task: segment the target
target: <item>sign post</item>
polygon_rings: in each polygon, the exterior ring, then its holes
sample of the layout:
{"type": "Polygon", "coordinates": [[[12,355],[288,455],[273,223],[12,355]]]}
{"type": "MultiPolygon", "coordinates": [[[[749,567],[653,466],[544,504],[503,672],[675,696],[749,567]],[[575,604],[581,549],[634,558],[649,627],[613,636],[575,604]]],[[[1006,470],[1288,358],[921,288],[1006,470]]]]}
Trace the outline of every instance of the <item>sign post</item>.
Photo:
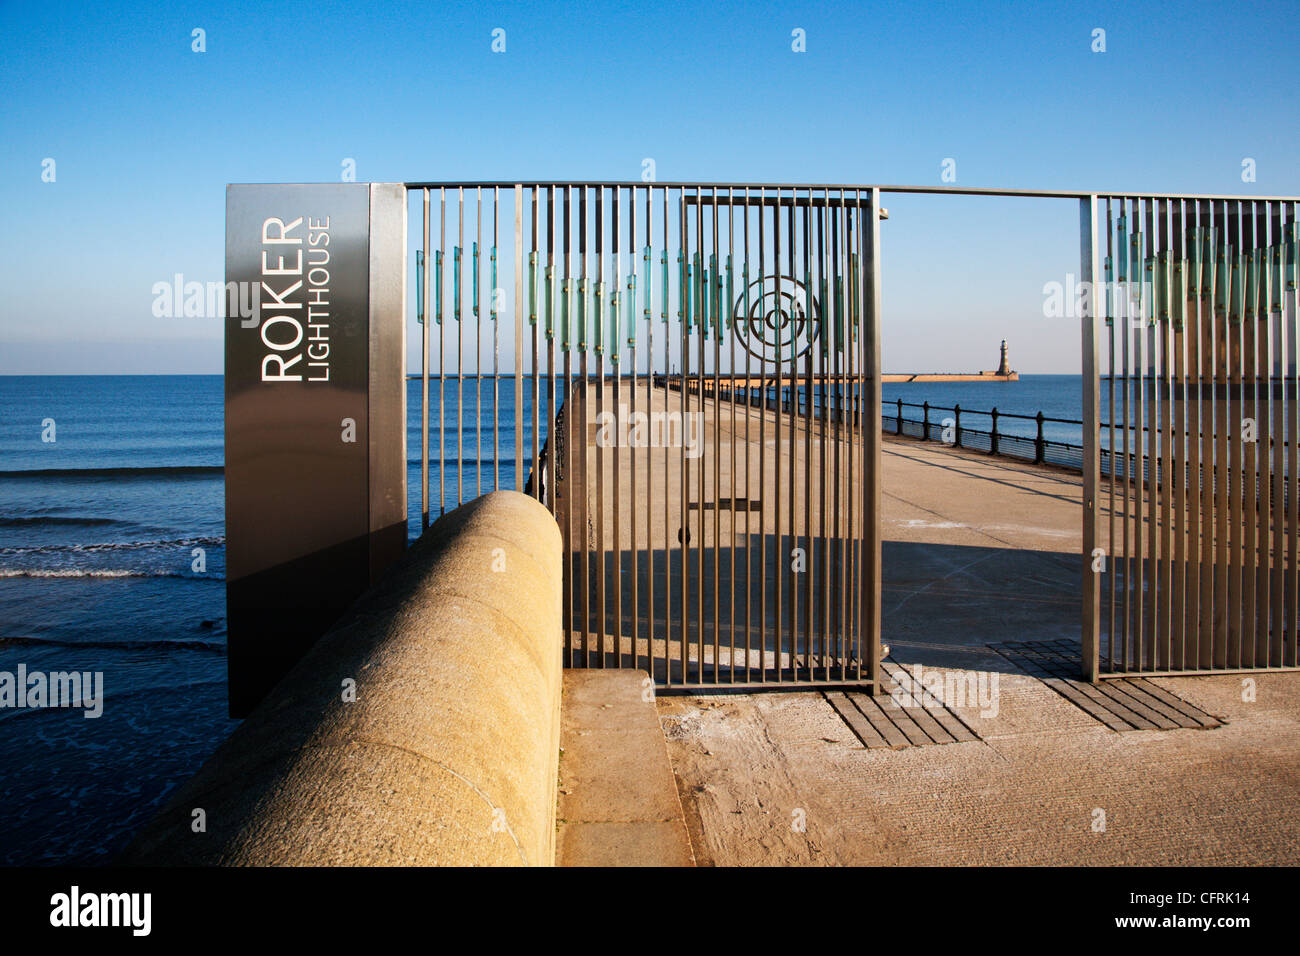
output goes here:
{"type": "Polygon", "coordinates": [[[231,716],[244,716],[402,551],[406,533],[405,249],[406,199],[402,184],[326,184],[317,185],[229,185],[226,195],[226,289],[252,291],[257,307],[249,318],[230,308],[225,329],[225,485],[229,699],[231,716]]]}

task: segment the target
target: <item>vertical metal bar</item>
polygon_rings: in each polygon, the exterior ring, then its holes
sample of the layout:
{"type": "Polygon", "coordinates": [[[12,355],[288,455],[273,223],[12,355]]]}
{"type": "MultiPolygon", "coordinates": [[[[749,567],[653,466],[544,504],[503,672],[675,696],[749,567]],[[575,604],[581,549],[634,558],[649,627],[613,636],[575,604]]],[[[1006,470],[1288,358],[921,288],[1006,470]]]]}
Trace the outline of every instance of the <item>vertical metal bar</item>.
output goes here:
{"type": "Polygon", "coordinates": [[[854,230],[859,203],[858,194],[854,192],[854,204],[845,209],[845,227],[846,231],[844,291],[845,309],[844,339],[844,401],[846,418],[844,455],[846,476],[844,495],[848,504],[845,525],[845,559],[844,624],[846,647],[840,673],[843,679],[849,679],[850,663],[857,659],[858,629],[857,625],[858,563],[858,509],[854,505],[854,493],[857,476],[857,428],[854,423],[854,377],[858,370],[854,357],[854,344],[858,338],[858,305],[857,277],[858,271],[857,234],[854,230]]]}
{"type": "Polygon", "coordinates": [[[788,540],[789,547],[782,553],[781,561],[788,562],[787,587],[791,676],[793,680],[799,680],[798,615],[798,576],[792,559],[799,542],[796,506],[798,491],[797,446],[799,396],[798,391],[798,344],[799,326],[796,322],[798,306],[798,284],[795,258],[797,249],[795,223],[795,212],[798,201],[798,190],[791,190],[786,221],[788,278],[790,282],[789,308],[790,326],[789,378],[788,433],[787,466],[789,481],[787,497],[789,507],[788,540]]]}
{"type": "Polygon", "coordinates": [[[774,292],[773,307],[775,334],[773,345],[775,396],[775,413],[773,454],[775,511],[774,558],[775,584],[774,651],[776,678],[779,682],[783,676],[784,640],[786,631],[782,601],[783,571],[788,554],[783,533],[782,493],[790,494],[783,483],[781,440],[784,415],[782,401],[784,356],[782,345],[784,330],[781,326],[783,284],[781,262],[781,189],[776,191],[772,217],[774,292]]]}
{"type": "Polygon", "coordinates": [[[1185,317],[1184,325],[1186,354],[1179,400],[1185,411],[1186,435],[1186,462],[1185,499],[1187,515],[1186,580],[1184,667],[1191,670],[1199,668],[1202,583],[1200,558],[1202,461],[1200,454],[1201,443],[1200,334],[1199,309],[1204,271],[1204,249],[1197,202],[1184,203],[1185,224],[1182,232],[1188,244],[1189,264],[1181,300],[1185,317]]]}
{"type": "Polygon", "coordinates": [[[465,217],[463,188],[458,188],[458,245],[455,251],[455,319],[457,323],[457,478],[457,506],[463,503],[464,439],[463,411],[464,407],[463,385],[464,375],[462,306],[464,283],[463,279],[464,221],[465,217]]]}
{"type": "Polygon", "coordinates": [[[1241,507],[1244,515],[1241,650],[1242,667],[1254,667],[1256,660],[1256,642],[1258,583],[1258,499],[1259,477],[1258,445],[1260,434],[1260,419],[1257,406],[1258,390],[1258,358],[1257,285],[1258,247],[1255,240],[1256,217],[1254,203],[1246,203],[1242,234],[1245,276],[1245,298],[1241,316],[1243,332],[1243,382],[1242,386],[1243,418],[1242,427],[1245,469],[1241,507]],[[1246,417],[1253,424],[1254,439],[1246,442],[1246,417]]]}
{"type": "MultiPolygon", "coordinates": [[[[582,652],[583,666],[590,667],[591,593],[590,558],[592,543],[590,539],[590,516],[589,433],[588,397],[589,393],[588,362],[586,327],[588,261],[587,224],[587,186],[582,184],[579,188],[579,211],[578,236],[579,278],[577,286],[576,309],[578,329],[577,342],[579,351],[582,404],[581,428],[578,434],[581,443],[582,499],[582,519],[577,525],[582,534],[581,553],[582,602],[582,652]]],[[[603,551],[603,541],[597,544],[603,551]]]]}
{"type": "Polygon", "coordinates": [[[1284,329],[1289,345],[1288,365],[1284,366],[1284,379],[1280,384],[1287,409],[1289,455],[1287,463],[1286,490],[1286,504],[1288,512],[1286,605],[1287,609],[1286,644],[1283,660],[1285,666],[1300,666],[1300,620],[1300,540],[1300,489],[1296,486],[1300,477],[1300,260],[1300,207],[1290,202],[1287,206],[1287,233],[1284,249],[1286,271],[1283,277],[1284,329]]]}
{"type": "Polygon", "coordinates": [[[433,256],[431,246],[430,190],[425,187],[422,191],[423,234],[423,289],[422,302],[423,320],[421,330],[421,525],[422,532],[429,524],[429,401],[430,325],[433,320],[431,301],[432,291],[430,277],[433,256]]]}
{"type": "Polygon", "coordinates": [[[737,641],[736,597],[738,588],[736,569],[738,523],[737,518],[737,502],[741,487],[737,472],[738,458],[736,388],[737,357],[736,353],[737,335],[733,278],[735,240],[734,189],[727,188],[727,226],[728,230],[726,320],[730,351],[729,371],[730,429],[729,437],[730,453],[730,509],[731,513],[730,566],[728,586],[729,604],[729,647],[728,652],[729,682],[734,684],[737,641]]]}
{"type": "Polygon", "coordinates": [[[477,189],[476,241],[474,246],[472,267],[474,288],[473,309],[477,331],[475,359],[474,391],[475,395],[474,418],[475,441],[474,446],[476,482],[476,497],[483,494],[482,483],[483,460],[482,451],[482,352],[482,285],[479,264],[482,247],[482,187],[477,189]]]}
{"type": "Polygon", "coordinates": [[[646,412],[647,420],[646,443],[646,491],[647,645],[648,670],[651,677],[655,676],[656,662],[654,648],[656,613],[655,590],[655,541],[653,519],[655,435],[653,428],[654,399],[653,394],[654,370],[653,303],[654,283],[653,229],[653,203],[654,187],[647,184],[645,205],[644,288],[645,305],[644,314],[646,333],[646,412]]]}
{"type": "MultiPolygon", "coordinates": [[[[545,290],[547,369],[547,440],[549,449],[547,475],[548,503],[553,516],[557,516],[559,485],[557,479],[557,468],[559,453],[557,445],[560,440],[558,422],[559,411],[556,406],[555,345],[556,292],[554,246],[556,231],[556,214],[555,185],[547,186],[547,217],[546,234],[547,252],[545,277],[545,290]]],[[[566,575],[568,570],[566,555],[566,575]]]]}
{"type": "Polygon", "coordinates": [[[1257,480],[1250,499],[1256,530],[1255,613],[1254,617],[1255,643],[1253,662],[1255,667],[1267,667],[1269,638],[1271,581],[1270,488],[1270,459],[1272,431],[1270,391],[1271,363],[1271,339],[1269,333],[1269,297],[1268,206],[1264,203],[1255,203],[1256,246],[1254,254],[1255,300],[1252,304],[1250,321],[1255,331],[1256,341],[1254,398],[1257,423],[1255,448],[1256,454],[1257,480]]]}
{"type": "Polygon", "coordinates": [[[622,529],[621,486],[623,411],[621,404],[621,369],[619,365],[619,330],[617,322],[621,281],[620,233],[621,189],[616,186],[612,188],[613,211],[612,225],[613,291],[604,297],[607,301],[606,308],[611,310],[609,345],[611,352],[611,369],[614,380],[613,412],[615,424],[612,459],[613,511],[613,600],[614,606],[612,651],[615,666],[621,666],[622,654],[622,529]]]}
{"type": "Polygon", "coordinates": [[[1155,300],[1165,305],[1157,319],[1156,335],[1160,344],[1160,375],[1157,392],[1161,432],[1156,441],[1159,482],[1156,491],[1160,509],[1160,577],[1155,585],[1158,604],[1158,629],[1156,633],[1156,669],[1170,667],[1171,637],[1173,633],[1173,569],[1170,564],[1173,553],[1173,511],[1171,507],[1175,493],[1175,480],[1172,472],[1174,436],[1170,404],[1170,365],[1174,363],[1170,351],[1170,334],[1174,327],[1170,304],[1173,297],[1170,292],[1174,256],[1173,233],[1170,220],[1170,204],[1160,199],[1160,249],[1157,253],[1157,279],[1161,285],[1155,300]]]}
{"type": "Polygon", "coordinates": [[[804,506],[802,546],[804,551],[803,591],[804,595],[803,634],[806,669],[809,681],[816,679],[813,642],[813,621],[814,617],[813,586],[815,571],[815,554],[812,533],[812,444],[815,386],[813,371],[813,352],[818,346],[817,339],[823,306],[814,304],[814,288],[812,276],[811,241],[811,226],[814,197],[811,187],[807,191],[802,218],[802,246],[805,308],[807,315],[808,330],[803,358],[804,371],[804,506]]]}
{"type": "Polygon", "coordinates": [[[1227,667],[1232,656],[1233,624],[1238,591],[1233,588],[1236,561],[1233,550],[1237,542],[1237,525],[1230,501],[1230,488],[1235,488],[1236,427],[1231,420],[1235,409],[1231,368],[1234,354],[1231,312],[1234,269],[1234,232],[1229,204],[1224,201],[1218,204],[1217,220],[1216,271],[1217,289],[1214,310],[1214,363],[1216,438],[1215,467],[1216,525],[1215,634],[1213,655],[1215,667],[1227,667]]]}
{"type": "MultiPolygon", "coordinates": [[[[766,466],[766,430],[768,395],[767,360],[767,350],[764,345],[759,357],[761,398],[760,403],[760,416],[759,483],[764,489],[764,505],[760,510],[760,573],[759,577],[760,591],[759,603],[760,611],[759,631],[760,682],[765,682],[767,678],[766,653],[767,645],[767,589],[766,566],[767,538],[767,489],[771,488],[775,493],[779,513],[779,489],[767,483],[766,466]]],[[[766,190],[759,188],[759,211],[758,246],[759,257],[758,288],[760,322],[765,307],[766,267],[766,190]]],[[[779,669],[779,656],[776,663],[779,669]]]]}
{"type": "Polygon", "coordinates": [[[1150,225],[1145,214],[1145,200],[1133,200],[1134,233],[1131,238],[1130,267],[1138,286],[1132,326],[1134,403],[1134,456],[1133,583],[1132,588],[1134,611],[1133,632],[1126,648],[1125,670],[1142,667],[1142,648],[1147,625],[1146,605],[1145,510],[1147,461],[1145,447],[1147,416],[1147,396],[1145,350],[1147,315],[1150,306],[1147,276],[1146,244],[1144,228],[1149,232],[1150,225]]]}
{"type": "MultiPolygon", "coordinates": [[[[597,424],[605,423],[605,369],[604,336],[605,251],[604,186],[594,186],[595,196],[594,241],[595,246],[596,274],[594,288],[594,305],[591,311],[590,327],[594,337],[597,368],[597,424]]],[[[597,653],[601,667],[607,666],[605,639],[608,628],[605,566],[610,556],[605,534],[606,524],[606,500],[605,449],[598,432],[596,447],[596,545],[598,549],[597,572],[597,653]]]]}
{"type": "Polygon", "coordinates": [[[744,422],[745,485],[747,502],[745,541],[745,683],[751,682],[752,654],[752,533],[753,503],[757,501],[761,510],[763,501],[761,477],[756,483],[752,472],[751,455],[752,448],[751,429],[753,415],[750,397],[751,385],[752,328],[750,306],[751,283],[749,265],[750,234],[749,225],[750,200],[749,187],[744,189],[743,222],[743,236],[744,250],[742,272],[744,303],[743,327],[736,334],[743,334],[745,351],[744,394],[746,408],[744,422]]]}
{"type": "Polygon", "coordinates": [[[1157,641],[1161,632],[1158,619],[1160,602],[1160,553],[1159,549],[1160,509],[1160,432],[1158,374],[1158,330],[1160,323],[1161,288],[1159,271],[1160,235],[1156,200],[1146,200],[1145,216],[1147,227],[1147,270],[1151,289],[1146,337],[1147,361],[1147,515],[1147,552],[1148,556],[1146,600],[1147,608],[1147,628],[1142,638],[1140,664],[1147,669],[1155,669],[1157,641]]]}
{"type": "MultiPolygon", "coordinates": [[[[526,318],[523,284],[524,273],[522,216],[523,212],[523,186],[516,183],[514,201],[515,224],[514,261],[515,298],[513,311],[514,321],[514,360],[515,398],[514,402],[515,438],[515,491],[524,491],[526,476],[523,465],[524,439],[523,377],[524,371],[524,330],[526,318]]],[[[499,370],[498,366],[499,346],[498,332],[500,316],[494,325],[494,428],[499,421],[499,370]]],[[[494,476],[494,489],[500,488],[499,482],[494,476]]],[[[534,370],[536,341],[534,337],[534,370]]]]}
{"type": "Polygon", "coordinates": [[[439,336],[439,409],[438,413],[439,425],[439,479],[440,493],[439,500],[439,515],[446,513],[446,491],[445,482],[446,466],[445,447],[446,363],[444,305],[442,278],[446,247],[446,188],[441,188],[439,198],[440,220],[438,314],[439,336]]]}
{"type": "Polygon", "coordinates": [[[704,404],[707,327],[707,302],[705,292],[705,238],[701,189],[696,186],[696,224],[695,237],[698,266],[694,285],[698,315],[695,323],[698,327],[697,416],[696,441],[701,452],[697,477],[698,522],[700,534],[697,563],[697,594],[698,664],[697,683],[704,684],[705,664],[705,627],[706,623],[704,599],[706,578],[704,566],[707,554],[706,531],[706,480],[707,458],[704,454],[705,446],[704,426],[705,410],[704,404]]]}
{"type": "Polygon", "coordinates": [[[682,425],[682,438],[679,458],[680,494],[681,583],[680,588],[680,657],[682,684],[689,681],[689,647],[690,641],[689,608],[690,576],[689,461],[687,457],[687,437],[689,426],[689,402],[688,397],[690,306],[691,302],[688,230],[687,191],[683,187],[679,197],[679,245],[680,279],[679,300],[681,365],[678,379],[680,387],[679,401],[682,425]]]}
{"type": "Polygon", "coordinates": [[[1182,385],[1181,353],[1184,267],[1182,263],[1184,250],[1180,201],[1172,200],[1166,222],[1168,230],[1169,262],[1166,271],[1168,313],[1163,330],[1163,346],[1166,357],[1163,378],[1165,445],[1163,455],[1166,466],[1164,485],[1164,507],[1167,518],[1164,527],[1165,611],[1166,633],[1164,638],[1165,664],[1168,669],[1183,668],[1185,582],[1182,570],[1185,564],[1185,464],[1183,405],[1175,390],[1182,385]]]}
{"type": "Polygon", "coordinates": [[[711,405],[713,441],[713,500],[712,504],[713,538],[713,683],[720,684],[720,548],[722,507],[721,490],[721,455],[720,432],[722,427],[720,382],[721,342],[723,324],[721,310],[722,275],[716,264],[721,262],[719,247],[718,191],[715,186],[712,191],[712,213],[713,227],[712,256],[714,283],[710,290],[714,348],[712,401],[711,405]]]}
{"type": "Polygon", "coordinates": [[[828,344],[831,338],[835,320],[833,294],[833,267],[829,267],[831,274],[828,279],[828,264],[831,260],[830,237],[834,233],[829,187],[823,190],[823,204],[818,217],[818,270],[824,320],[817,350],[820,403],[819,482],[819,536],[820,602],[818,627],[825,680],[830,681],[832,664],[831,601],[831,549],[829,536],[828,449],[830,410],[830,384],[828,372],[828,344]]]}
{"type": "MultiPolygon", "coordinates": [[[[1119,266],[1118,271],[1122,292],[1117,299],[1119,334],[1121,345],[1121,440],[1122,446],[1121,475],[1123,483],[1120,558],[1119,566],[1122,570],[1122,624],[1119,629],[1119,657],[1122,662],[1128,662],[1128,649],[1131,639],[1133,563],[1130,552],[1131,502],[1133,495],[1133,473],[1130,447],[1133,430],[1130,407],[1131,379],[1130,330],[1134,322],[1131,291],[1134,276],[1140,277],[1140,267],[1132,258],[1128,224],[1130,211],[1128,199],[1121,199],[1117,251],[1119,266]]],[[[1111,642],[1108,670],[1114,672],[1117,668],[1115,643],[1111,642]]],[[[1113,405],[1109,412],[1113,418],[1116,410],[1113,405]]]]}
{"type": "Polygon", "coordinates": [[[1228,352],[1227,356],[1230,436],[1229,444],[1231,483],[1229,520],[1231,565],[1228,586],[1228,627],[1227,666],[1241,668],[1242,662],[1243,554],[1244,529],[1242,505],[1245,472],[1244,445],[1241,439],[1243,411],[1243,354],[1241,309],[1237,299],[1244,299],[1243,251],[1246,241],[1242,205],[1239,200],[1234,205],[1230,226],[1234,253],[1231,270],[1232,293],[1228,308],[1228,352]]]}
{"type": "MultiPolygon", "coordinates": [[[[1115,547],[1116,529],[1116,482],[1115,439],[1116,413],[1115,400],[1116,366],[1115,330],[1116,318],[1113,307],[1113,284],[1115,272],[1115,250],[1111,198],[1105,197],[1105,239],[1106,247],[1104,263],[1105,285],[1102,292],[1108,352],[1107,367],[1107,403],[1108,439],[1106,445],[1108,488],[1108,530],[1105,551],[1106,602],[1108,607],[1106,644],[1112,661],[1115,638],[1116,612],[1117,551],[1115,547]]],[[[996,417],[993,429],[996,433],[996,417]]]]}
{"type": "MultiPolygon", "coordinates": [[[[637,359],[637,317],[635,296],[637,281],[636,216],[637,206],[636,187],[629,187],[628,200],[628,228],[629,277],[627,288],[626,317],[628,332],[627,344],[630,351],[630,406],[629,427],[634,428],[637,421],[638,374],[637,359]]],[[[630,481],[629,500],[631,573],[630,577],[632,620],[631,667],[640,667],[638,647],[640,614],[638,599],[638,580],[641,573],[638,545],[637,520],[638,485],[637,478],[637,443],[632,437],[637,433],[633,432],[629,435],[630,481]]],[[[615,334],[622,334],[621,327],[615,334]]]]}
{"type": "Polygon", "coordinates": [[[845,384],[849,376],[850,329],[849,290],[850,249],[849,242],[849,211],[842,188],[840,194],[840,258],[835,270],[840,273],[840,292],[836,296],[837,313],[835,351],[836,387],[835,495],[836,549],[840,554],[839,595],[835,609],[840,618],[839,649],[835,670],[842,678],[849,660],[849,593],[853,580],[850,576],[849,551],[848,506],[845,501],[849,494],[849,446],[846,442],[845,384]]]}
{"type": "MultiPolygon", "coordinates": [[[[1096,502],[1099,463],[1097,445],[1099,425],[1097,359],[1097,335],[1095,325],[1095,301],[1090,299],[1082,314],[1083,442],[1083,558],[1082,592],[1083,602],[1082,649],[1084,679],[1096,682],[1099,672],[1098,641],[1099,613],[1099,593],[1097,576],[1092,570],[1092,556],[1097,545],[1098,521],[1096,502]]],[[[1097,195],[1081,200],[1081,263],[1082,279],[1091,286],[1100,271],[1097,225],[1097,195]]],[[[881,427],[876,413],[875,428],[881,427]]]]}
{"type": "Polygon", "coordinates": [[[1268,657],[1270,596],[1270,484],[1271,404],[1268,397],[1271,363],[1268,317],[1268,228],[1267,205],[1256,202],[1254,209],[1256,239],[1253,257],[1255,296],[1250,308],[1249,320],[1255,336],[1253,401],[1256,419],[1256,479],[1248,501],[1256,529],[1254,588],[1255,613],[1253,617],[1254,645],[1252,658],[1254,667],[1266,666],[1268,657]]]}
{"type": "Polygon", "coordinates": [[[1220,467],[1215,455],[1215,435],[1223,425],[1222,417],[1216,422],[1215,417],[1219,404],[1216,397],[1217,385],[1215,374],[1215,286],[1218,270],[1216,258],[1216,231],[1212,206],[1208,203],[1198,203],[1203,246],[1198,328],[1200,355],[1199,391],[1200,403],[1200,451],[1201,473],[1200,498],[1201,527],[1200,556],[1201,589],[1200,604],[1200,632],[1198,640],[1198,669],[1210,669],[1214,661],[1216,598],[1215,495],[1220,467]]]}
{"type": "Polygon", "coordinates": [[[881,296],[880,190],[874,187],[870,194],[870,227],[863,234],[870,241],[863,264],[866,271],[866,302],[868,308],[864,333],[864,372],[869,378],[868,392],[863,410],[864,444],[864,476],[865,554],[862,589],[866,604],[864,641],[868,646],[869,675],[873,683],[873,693],[879,695],[884,691],[881,670],[881,523],[880,506],[881,476],[881,296]]]}
{"type": "MultiPolygon", "coordinates": [[[[533,478],[534,498],[540,502],[542,498],[544,476],[541,459],[540,442],[538,306],[538,272],[539,208],[540,188],[535,185],[530,188],[529,199],[531,230],[528,269],[528,317],[532,337],[531,379],[532,442],[525,457],[519,447],[520,443],[517,438],[517,486],[523,488],[523,469],[519,463],[526,461],[533,478]]],[[[517,378],[516,395],[517,406],[522,400],[522,385],[517,378]]],[[[522,276],[524,266],[520,258],[517,265],[517,275],[522,276]]],[[[520,363],[517,348],[516,357],[517,371],[520,363]]],[[[517,408],[516,412],[519,417],[523,417],[522,409],[517,408]]],[[[517,207],[522,200],[517,192],[517,207]]],[[[548,485],[546,494],[551,495],[551,490],[548,485]]]]}
{"type": "Polygon", "coordinates": [[[1269,666],[1281,666],[1283,662],[1285,564],[1287,535],[1285,521],[1285,416],[1284,387],[1286,343],[1282,301],[1285,259],[1283,248],[1284,232],[1281,203],[1270,203],[1268,207],[1270,231],[1269,260],[1269,280],[1266,291],[1268,299],[1266,316],[1276,316],[1271,321],[1272,358],[1268,394],[1271,407],[1273,453],[1271,473],[1273,511],[1269,558],[1270,580],[1271,623],[1267,635],[1269,666]]]}
{"type": "MultiPolygon", "coordinates": [[[[664,412],[663,421],[667,427],[670,397],[671,369],[671,328],[670,324],[671,300],[671,275],[669,245],[670,226],[669,207],[669,190],[665,188],[661,189],[662,202],[662,251],[661,256],[662,284],[662,321],[664,329],[664,386],[662,399],[664,412]]],[[[672,682],[671,642],[672,638],[672,540],[670,513],[671,493],[671,450],[664,441],[664,487],[663,508],[664,558],[665,571],[664,602],[665,638],[664,649],[665,683],[670,686],[672,682]]]]}
{"type": "Polygon", "coordinates": [[[575,548],[573,537],[573,514],[576,502],[577,474],[574,465],[575,445],[582,439],[585,447],[585,426],[578,418],[578,397],[572,373],[571,302],[571,210],[572,186],[563,186],[563,234],[561,251],[563,262],[563,273],[561,282],[560,329],[564,366],[563,380],[565,429],[564,498],[564,522],[563,526],[565,573],[564,578],[565,596],[565,642],[568,655],[568,667],[576,666],[576,651],[574,639],[575,581],[577,574],[575,548]]]}

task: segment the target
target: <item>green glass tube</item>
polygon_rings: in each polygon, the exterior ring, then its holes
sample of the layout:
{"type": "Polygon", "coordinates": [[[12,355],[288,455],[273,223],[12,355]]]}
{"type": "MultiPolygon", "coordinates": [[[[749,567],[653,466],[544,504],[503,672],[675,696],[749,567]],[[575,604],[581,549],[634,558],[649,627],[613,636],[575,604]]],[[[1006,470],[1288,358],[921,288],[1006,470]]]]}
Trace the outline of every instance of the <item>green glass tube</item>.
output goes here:
{"type": "Polygon", "coordinates": [[[1106,256],[1103,261],[1104,285],[1106,292],[1103,296],[1106,302],[1104,319],[1107,327],[1113,326],[1113,318],[1110,313],[1109,300],[1110,302],[1109,292],[1113,279],[1113,264],[1111,256],[1106,256]]]}
{"type": "Polygon", "coordinates": [[[647,322],[652,321],[652,311],[651,292],[653,285],[653,262],[651,252],[651,248],[648,244],[644,249],[643,261],[645,265],[646,280],[645,285],[645,294],[643,314],[647,322]]]}
{"type": "Polygon", "coordinates": [[[529,281],[530,325],[536,326],[538,317],[537,310],[537,254],[535,250],[529,253],[529,281]]]}
{"type": "Polygon", "coordinates": [[[613,363],[617,366],[621,340],[620,327],[620,291],[615,283],[615,287],[610,299],[610,333],[610,352],[613,363]]]}
{"type": "Polygon", "coordinates": [[[1190,246],[1189,269],[1187,274],[1188,288],[1184,293],[1184,299],[1188,293],[1195,296],[1199,296],[1202,285],[1202,255],[1201,250],[1203,229],[1198,227],[1193,230],[1190,246]]]}
{"type": "Polygon", "coordinates": [[[551,340],[554,336],[554,265],[548,265],[545,269],[545,327],[547,339],[551,340]]]}
{"type": "Polygon", "coordinates": [[[677,323],[685,329],[686,317],[686,299],[690,298],[690,294],[686,287],[686,252],[677,252],[677,271],[679,275],[677,279],[677,285],[681,291],[677,298],[677,323]]]}
{"type": "Polygon", "coordinates": [[[635,347],[636,325],[635,298],[636,286],[636,274],[631,274],[628,279],[627,292],[627,345],[635,347]]]}
{"type": "Polygon", "coordinates": [[[577,312],[576,316],[577,328],[577,346],[580,352],[585,352],[587,347],[586,336],[586,305],[587,301],[586,278],[580,278],[577,285],[577,312]]]}
{"type": "Polygon", "coordinates": [[[1270,291],[1270,312],[1283,312],[1282,287],[1283,261],[1282,256],[1282,247],[1279,243],[1271,246],[1270,277],[1269,287],[1270,291]]]}
{"type": "Polygon", "coordinates": [[[461,250],[458,246],[453,249],[453,258],[454,314],[454,318],[458,323],[461,319],[461,250]]]}
{"type": "Polygon", "coordinates": [[[1218,318],[1223,319],[1229,311],[1229,299],[1231,287],[1231,248],[1222,242],[1221,238],[1215,254],[1215,280],[1216,284],[1215,309],[1218,318]]]}
{"type": "Polygon", "coordinates": [[[1202,228],[1202,275],[1200,293],[1202,297],[1212,302],[1214,297],[1215,281],[1215,266],[1213,246],[1213,227],[1202,228]]]}
{"type": "Polygon", "coordinates": [[[436,305],[435,309],[436,323],[441,326],[443,318],[443,250],[435,250],[435,289],[436,305]]]}
{"type": "Polygon", "coordinates": [[[1230,324],[1237,325],[1241,323],[1245,300],[1245,293],[1244,274],[1246,270],[1245,255],[1242,251],[1237,251],[1233,259],[1231,270],[1231,289],[1230,308],[1228,318],[1230,324]]]}
{"type": "Polygon", "coordinates": [[[661,252],[660,263],[661,261],[662,283],[661,316],[664,324],[668,324],[668,306],[670,281],[668,263],[668,255],[666,248],[661,252]]]}
{"type": "Polygon", "coordinates": [[[424,266],[425,256],[423,250],[417,250],[417,268],[416,272],[417,284],[417,320],[418,324],[424,324],[424,266]]]}
{"type": "Polygon", "coordinates": [[[572,283],[570,278],[563,279],[561,294],[561,344],[563,350],[568,351],[571,345],[571,291],[572,283]]]}
{"type": "Polygon", "coordinates": [[[1118,218],[1117,229],[1117,248],[1119,252],[1117,263],[1117,281],[1123,283],[1127,281],[1128,265],[1127,248],[1127,223],[1126,216],[1122,213],[1118,218]]]}
{"type": "Polygon", "coordinates": [[[1289,226],[1286,244],[1286,268],[1287,272],[1286,285],[1288,291],[1293,291],[1297,289],[1297,256],[1300,252],[1300,222],[1293,222],[1289,226]]]}

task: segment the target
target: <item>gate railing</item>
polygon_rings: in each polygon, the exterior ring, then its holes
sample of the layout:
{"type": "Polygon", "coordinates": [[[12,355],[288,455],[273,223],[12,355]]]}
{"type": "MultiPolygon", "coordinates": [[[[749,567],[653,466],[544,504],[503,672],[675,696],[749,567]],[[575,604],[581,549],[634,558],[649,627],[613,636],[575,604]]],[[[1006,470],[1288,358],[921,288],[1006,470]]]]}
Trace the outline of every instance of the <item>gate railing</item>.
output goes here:
{"type": "Polygon", "coordinates": [[[1287,475],[1296,474],[1300,429],[1297,399],[1297,200],[1099,195],[1082,200],[1083,277],[1101,290],[1084,320],[1085,438],[1084,668],[1089,677],[1297,668],[1297,611],[1300,595],[1297,555],[1298,496],[1286,494],[1287,475]],[[1121,425],[1099,423],[1097,411],[1102,390],[1121,425]],[[1116,448],[1120,467],[1102,476],[1101,446],[1116,448]]]}
{"type": "Polygon", "coordinates": [[[704,183],[408,183],[423,208],[417,301],[422,330],[421,519],[497,486],[524,489],[547,504],[561,526],[566,554],[566,663],[572,666],[636,666],[648,669],[661,686],[874,683],[879,661],[879,428],[856,428],[846,409],[862,406],[876,423],[880,400],[878,314],[879,192],[872,188],[704,183]],[[832,415],[745,402],[736,380],[775,390],[830,388],[832,415]]]}

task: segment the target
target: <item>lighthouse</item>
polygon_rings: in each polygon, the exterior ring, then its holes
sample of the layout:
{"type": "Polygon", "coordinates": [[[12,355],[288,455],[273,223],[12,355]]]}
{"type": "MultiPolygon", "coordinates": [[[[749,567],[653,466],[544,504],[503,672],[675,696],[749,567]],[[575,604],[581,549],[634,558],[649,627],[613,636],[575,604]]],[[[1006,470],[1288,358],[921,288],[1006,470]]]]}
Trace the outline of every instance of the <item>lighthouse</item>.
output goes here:
{"type": "Polygon", "coordinates": [[[1008,349],[1006,340],[1001,340],[1000,351],[1000,359],[996,374],[1002,376],[1010,375],[1011,371],[1009,367],[1007,355],[1008,349]]]}

